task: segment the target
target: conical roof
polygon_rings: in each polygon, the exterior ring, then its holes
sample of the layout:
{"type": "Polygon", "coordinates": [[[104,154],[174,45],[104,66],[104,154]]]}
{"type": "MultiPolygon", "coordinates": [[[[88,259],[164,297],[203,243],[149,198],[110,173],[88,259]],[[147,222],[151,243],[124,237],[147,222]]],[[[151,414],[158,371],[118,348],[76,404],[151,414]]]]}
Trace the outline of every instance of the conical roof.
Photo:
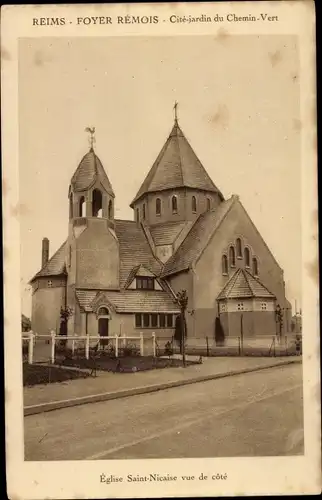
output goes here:
{"type": "Polygon", "coordinates": [[[235,272],[224,287],[218,296],[218,300],[236,298],[236,299],[257,298],[270,298],[272,299],[276,297],[263,285],[259,279],[254,277],[249,271],[239,268],[235,272]]]}
{"type": "Polygon", "coordinates": [[[105,189],[111,196],[115,196],[110,182],[105,171],[103,166],[99,158],[95,153],[93,147],[85,155],[80,162],[71,180],[71,185],[74,191],[83,191],[89,188],[99,179],[105,189]]]}
{"type": "Polygon", "coordinates": [[[156,192],[168,189],[184,187],[192,188],[207,191],[216,192],[220,195],[221,199],[224,199],[221,193],[209,176],[184,135],[176,119],[172,130],[168,138],[131,204],[131,208],[135,202],[145,194],[149,192],[156,192]]]}

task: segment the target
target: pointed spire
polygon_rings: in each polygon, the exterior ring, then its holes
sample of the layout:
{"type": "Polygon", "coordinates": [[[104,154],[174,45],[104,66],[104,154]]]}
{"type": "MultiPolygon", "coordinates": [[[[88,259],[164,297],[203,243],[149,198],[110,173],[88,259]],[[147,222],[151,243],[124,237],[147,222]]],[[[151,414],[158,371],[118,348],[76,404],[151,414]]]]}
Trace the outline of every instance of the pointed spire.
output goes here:
{"type": "Polygon", "coordinates": [[[95,127],[89,128],[91,127],[86,127],[85,130],[85,132],[88,132],[90,134],[89,137],[90,150],[92,150],[94,149],[93,146],[94,145],[96,141],[95,136],[95,127]]]}

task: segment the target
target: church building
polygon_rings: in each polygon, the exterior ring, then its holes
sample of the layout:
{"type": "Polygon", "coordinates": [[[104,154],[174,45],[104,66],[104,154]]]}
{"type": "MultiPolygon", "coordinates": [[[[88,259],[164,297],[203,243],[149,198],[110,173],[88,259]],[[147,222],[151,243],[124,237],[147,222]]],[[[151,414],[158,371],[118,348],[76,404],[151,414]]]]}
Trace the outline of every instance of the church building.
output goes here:
{"type": "Polygon", "coordinates": [[[48,238],[43,238],[41,270],[32,278],[32,329],[39,334],[48,334],[50,330],[59,330],[61,308],[71,308],[72,314],[68,322],[68,335],[123,335],[136,336],[141,332],[147,336],[171,337],[174,333],[175,321],[179,311],[176,301],[176,292],[186,289],[189,301],[186,316],[188,338],[215,337],[215,324],[219,319],[226,337],[240,335],[242,322],[243,336],[249,337],[278,334],[277,309],[283,313],[279,333],[284,334],[288,328],[290,305],[286,299],[283,271],[246,211],[237,195],[226,199],[205,170],[184,134],[175,116],[174,125],[164,145],[130,205],[134,215],[133,220],[120,220],[114,218],[115,194],[103,166],[92,145],[80,162],[70,182],[68,195],[69,215],[67,238],[50,259],[48,238]]]}

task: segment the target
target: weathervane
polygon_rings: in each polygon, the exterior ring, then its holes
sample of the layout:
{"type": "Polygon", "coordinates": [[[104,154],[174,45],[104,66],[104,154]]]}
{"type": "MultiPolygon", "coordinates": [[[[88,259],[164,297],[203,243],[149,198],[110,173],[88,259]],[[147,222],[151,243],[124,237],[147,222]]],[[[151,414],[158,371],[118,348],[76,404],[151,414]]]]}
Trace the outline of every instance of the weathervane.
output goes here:
{"type": "Polygon", "coordinates": [[[177,121],[178,117],[177,116],[177,109],[178,103],[176,100],[173,108],[174,110],[175,121],[177,121]]]}
{"type": "Polygon", "coordinates": [[[95,127],[89,128],[91,127],[87,127],[86,129],[85,127],[85,132],[88,132],[90,134],[89,139],[89,141],[91,149],[93,149],[93,145],[94,145],[96,141],[95,140],[95,127]]]}

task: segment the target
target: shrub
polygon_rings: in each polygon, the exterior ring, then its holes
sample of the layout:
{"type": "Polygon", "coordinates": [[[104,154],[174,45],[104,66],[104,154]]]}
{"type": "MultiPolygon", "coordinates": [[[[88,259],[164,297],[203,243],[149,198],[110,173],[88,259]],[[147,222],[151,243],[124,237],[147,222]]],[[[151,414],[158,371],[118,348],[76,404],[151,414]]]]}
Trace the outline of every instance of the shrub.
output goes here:
{"type": "Polygon", "coordinates": [[[140,351],[135,344],[129,344],[121,349],[123,356],[138,356],[140,355],[140,351]]]}

